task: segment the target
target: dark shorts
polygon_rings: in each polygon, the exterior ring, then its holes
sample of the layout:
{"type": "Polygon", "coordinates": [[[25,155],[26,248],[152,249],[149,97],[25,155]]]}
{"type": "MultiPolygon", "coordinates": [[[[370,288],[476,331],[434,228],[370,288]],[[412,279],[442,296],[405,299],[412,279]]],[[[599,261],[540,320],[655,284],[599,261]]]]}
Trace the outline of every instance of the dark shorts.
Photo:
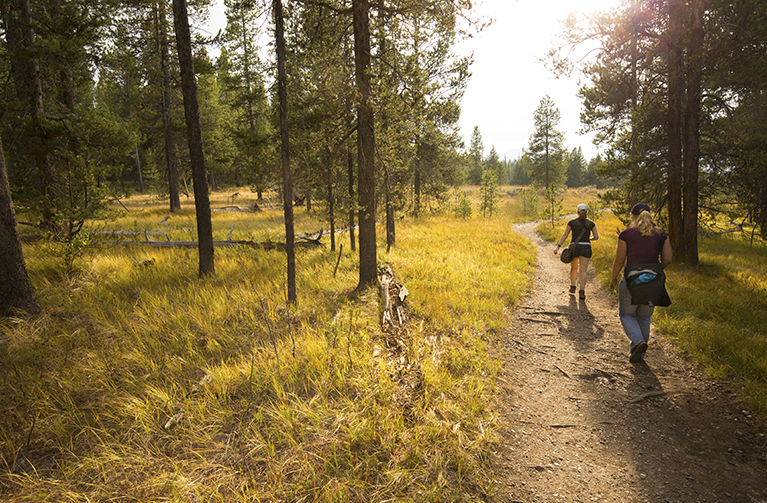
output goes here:
{"type": "Polygon", "coordinates": [[[574,257],[578,257],[580,256],[591,259],[592,255],[592,249],[590,245],[576,244],[574,251],[574,257]]]}

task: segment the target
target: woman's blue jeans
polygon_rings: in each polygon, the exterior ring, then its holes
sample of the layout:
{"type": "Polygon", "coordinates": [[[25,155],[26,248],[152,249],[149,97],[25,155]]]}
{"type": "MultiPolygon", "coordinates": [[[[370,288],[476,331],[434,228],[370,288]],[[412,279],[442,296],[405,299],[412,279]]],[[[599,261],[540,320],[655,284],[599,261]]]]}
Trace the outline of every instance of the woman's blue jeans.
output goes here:
{"type": "Polygon", "coordinates": [[[650,336],[651,318],[655,307],[651,305],[633,305],[631,302],[631,295],[626,284],[625,278],[621,278],[618,289],[619,301],[619,316],[623,327],[626,334],[630,340],[630,347],[632,348],[643,341],[647,343],[650,336]]]}

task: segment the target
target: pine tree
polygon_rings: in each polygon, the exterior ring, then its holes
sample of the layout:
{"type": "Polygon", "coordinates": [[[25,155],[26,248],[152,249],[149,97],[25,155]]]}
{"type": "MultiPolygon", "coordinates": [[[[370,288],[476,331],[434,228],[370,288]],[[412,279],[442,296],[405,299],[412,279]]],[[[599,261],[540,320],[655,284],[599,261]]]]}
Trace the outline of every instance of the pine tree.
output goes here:
{"type": "Polygon", "coordinates": [[[471,135],[469,155],[470,155],[471,163],[469,175],[469,184],[478,185],[481,183],[481,179],[484,169],[483,161],[484,155],[484,148],[480,131],[478,126],[475,126],[471,135]]]}
{"type": "Polygon", "coordinates": [[[516,161],[513,161],[511,169],[510,182],[511,185],[526,186],[531,184],[531,180],[528,174],[532,168],[530,160],[527,154],[519,157],[516,161]]]}
{"type": "Polygon", "coordinates": [[[267,71],[259,56],[260,18],[264,13],[253,1],[225,0],[227,23],[222,39],[222,49],[216,65],[224,102],[231,110],[224,128],[231,137],[235,148],[232,160],[236,183],[240,185],[246,181],[250,182],[261,201],[264,189],[279,178],[275,169],[276,164],[273,138],[276,137],[272,111],[268,102],[264,79],[267,71]]]}
{"type": "Polygon", "coordinates": [[[545,188],[562,183],[565,169],[563,162],[564,154],[564,134],[557,129],[560,119],[560,113],[551,99],[548,95],[541,99],[540,104],[534,114],[534,120],[535,132],[531,135],[529,145],[526,154],[529,158],[531,163],[531,168],[528,174],[534,183],[545,188]]]}
{"type": "Polygon", "coordinates": [[[483,216],[491,217],[497,211],[499,198],[497,176],[494,170],[487,169],[483,172],[482,179],[482,184],[480,190],[481,199],[480,206],[483,216]]]}
{"type": "Polygon", "coordinates": [[[576,147],[566,159],[567,166],[566,173],[566,186],[572,188],[580,187],[584,185],[585,171],[585,161],[583,156],[581,147],[576,147]]]}

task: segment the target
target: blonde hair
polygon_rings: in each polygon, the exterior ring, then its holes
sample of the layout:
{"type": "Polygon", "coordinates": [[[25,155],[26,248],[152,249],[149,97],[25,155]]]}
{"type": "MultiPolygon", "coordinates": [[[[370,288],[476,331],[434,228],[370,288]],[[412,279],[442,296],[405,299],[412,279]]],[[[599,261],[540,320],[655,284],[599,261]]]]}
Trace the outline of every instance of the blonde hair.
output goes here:
{"type": "Polygon", "coordinates": [[[651,215],[648,211],[644,210],[636,217],[634,224],[635,228],[637,228],[642,236],[650,236],[658,230],[658,228],[656,224],[653,220],[651,215]]]}

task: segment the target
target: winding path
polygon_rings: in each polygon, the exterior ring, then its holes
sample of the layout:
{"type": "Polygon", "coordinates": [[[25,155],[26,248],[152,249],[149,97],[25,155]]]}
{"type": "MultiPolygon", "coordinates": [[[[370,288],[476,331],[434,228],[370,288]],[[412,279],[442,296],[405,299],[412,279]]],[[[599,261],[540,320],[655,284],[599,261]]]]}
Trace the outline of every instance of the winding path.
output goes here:
{"type": "Polygon", "coordinates": [[[533,291],[521,301],[504,338],[505,374],[500,378],[501,398],[497,411],[502,438],[496,461],[499,491],[494,501],[511,502],[733,502],[742,503],[767,502],[767,429],[756,421],[728,383],[708,377],[678,352],[665,336],[653,329],[645,364],[628,363],[628,341],[620,327],[615,296],[592,280],[587,287],[586,301],[569,294],[568,268],[552,253],[553,248],[534,233],[535,223],[515,225],[511,228],[531,240],[538,248],[538,262],[533,291]]]}

